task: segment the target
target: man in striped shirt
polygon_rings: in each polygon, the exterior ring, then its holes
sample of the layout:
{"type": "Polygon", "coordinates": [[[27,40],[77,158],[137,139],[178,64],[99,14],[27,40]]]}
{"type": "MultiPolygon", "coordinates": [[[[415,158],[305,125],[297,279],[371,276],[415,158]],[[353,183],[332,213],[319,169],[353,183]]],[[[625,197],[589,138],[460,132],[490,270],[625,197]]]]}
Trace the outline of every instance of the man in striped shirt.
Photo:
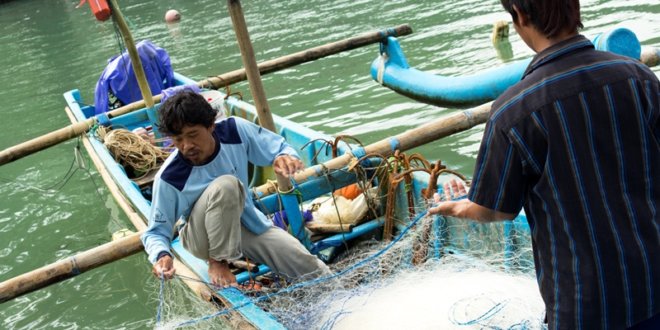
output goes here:
{"type": "MultiPolygon", "coordinates": [[[[612,328],[660,329],[660,88],[657,76],[636,60],[594,50],[592,44],[577,32],[581,26],[578,0],[501,0],[504,7],[512,16],[515,29],[528,46],[537,53],[520,82],[510,88],[494,102],[479,153],[469,198],[460,201],[440,203],[431,213],[488,221],[513,219],[524,206],[531,231],[537,278],[545,304],[548,324],[551,329],[589,329],[612,328]]],[[[452,182],[453,189],[460,191],[465,188],[452,182]]]]}

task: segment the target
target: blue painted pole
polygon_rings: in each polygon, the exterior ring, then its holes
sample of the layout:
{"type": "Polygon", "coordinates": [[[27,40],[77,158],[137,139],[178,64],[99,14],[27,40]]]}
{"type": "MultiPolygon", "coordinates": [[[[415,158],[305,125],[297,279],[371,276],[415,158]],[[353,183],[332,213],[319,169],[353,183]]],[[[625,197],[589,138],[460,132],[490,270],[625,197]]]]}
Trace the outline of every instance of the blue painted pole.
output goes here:
{"type": "MultiPolygon", "coordinates": [[[[302,194],[303,200],[310,200],[356,182],[357,180],[356,176],[353,172],[343,171],[331,171],[326,175],[310,178],[306,181],[298,185],[296,189],[302,194]]],[[[279,200],[277,195],[273,194],[259,199],[260,196],[256,196],[255,204],[264,214],[271,214],[279,210],[279,200]]],[[[373,158],[368,159],[372,165],[379,164],[380,160],[381,159],[373,158]]]]}
{"type": "Polygon", "coordinates": [[[442,242],[443,244],[442,236],[443,234],[441,228],[443,227],[442,225],[440,216],[434,216],[433,223],[433,230],[435,237],[434,243],[433,256],[434,258],[439,260],[440,258],[440,252],[442,248],[442,242]]]}
{"type": "Polygon", "coordinates": [[[270,268],[268,266],[264,265],[260,265],[258,266],[258,270],[257,272],[253,272],[245,271],[240,273],[236,275],[236,279],[237,283],[244,283],[253,278],[256,276],[262,275],[266,273],[270,272],[270,268]]]}
{"type": "Polygon", "coordinates": [[[309,250],[311,249],[312,245],[311,241],[305,227],[298,199],[298,195],[292,191],[284,193],[280,192],[279,196],[280,196],[289,224],[289,232],[295,237],[309,250]]]}
{"type": "Polygon", "coordinates": [[[336,247],[340,246],[346,242],[350,240],[368,233],[383,226],[384,222],[384,218],[379,218],[367,222],[356,227],[350,232],[337,234],[316,242],[313,245],[310,251],[314,254],[318,253],[320,251],[333,246],[336,247]]]}

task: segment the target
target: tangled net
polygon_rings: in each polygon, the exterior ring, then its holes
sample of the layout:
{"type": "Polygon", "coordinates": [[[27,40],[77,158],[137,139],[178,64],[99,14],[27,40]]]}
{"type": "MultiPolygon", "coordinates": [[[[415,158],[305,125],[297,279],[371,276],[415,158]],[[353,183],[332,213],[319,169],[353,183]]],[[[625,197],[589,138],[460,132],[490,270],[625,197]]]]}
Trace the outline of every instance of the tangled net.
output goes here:
{"type": "MultiPolygon", "coordinates": [[[[288,329],[350,329],[358,326],[362,329],[405,328],[472,329],[543,329],[544,306],[535,280],[533,257],[528,229],[502,223],[480,224],[459,219],[423,216],[430,202],[423,200],[415,205],[411,194],[397,194],[395,190],[410,187],[409,175],[416,171],[426,171],[431,179],[427,193],[432,194],[437,188],[440,174],[449,173],[439,162],[432,164],[415,155],[409,157],[398,153],[391,159],[382,157],[381,165],[374,169],[362,168],[357,160],[348,169],[355,171],[362,188],[372,187],[375,176],[381,184],[377,199],[384,201],[384,211],[375,204],[369,206],[373,214],[382,214],[385,222],[384,230],[358,243],[345,244],[331,267],[335,275],[315,280],[284,283],[278,288],[256,292],[248,292],[254,304],[271,314],[288,329]],[[401,206],[394,210],[394,204],[401,206]]],[[[217,317],[233,310],[229,309],[206,315],[186,321],[179,322],[187,317],[168,315],[164,328],[181,326],[199,328],[234,325],[217,317]]]]}
{"type": "MultiPolygon", "coordinates": [[[[387,243],[374,240],[365,241],[345,252],[338,263],[330,265],[336,273],[351,267],[355,270],[343,274],[338,278],[278,295],[256,304],[272,314],[289,329],[349,329],[359,325],[362,329],[405,328],[480,329],[543,329],[544,305],[539,295],[534,273],[531,246],[526,232],[503,235],[503,224],[476,224],[457,219],[424,217],[387,251],[372,261],[364,264],[362,262],[385,248],[387,243]],[[507,240],[515,240],[522,248],[506,252],[507,240]],[[424,245],[425,257],[423,262],[415,264],[414,259],[419,257],[420,245],[424,245]]],[[[418,206],[417,212],[424,211],[418,206]]]]}
{"type": "Polygon", "coordinates": [[[117,129],[109,130],[104,127],[99,127],[96,131],[97,135],[114,157],[114,159],[126,168],[132,170],[135,176],[143,175],[159,167],[165,159],[169,156],[170,152],[164,150],[156,146],[142,136],[134,133],[125,129],[117,129]]]}
{"type": "MultiPolygon", "coordinates": [[[[462,220],[425,216],[390,243],[371,239],[360,243],[346,250],[331,267],[336,276],[303,282],[292,282],[275,292],[252,292],[252,301],[261,308],[270,313],[288,329],[351,329],[358,325],[361,329],[428,328],[451,329],[543,329],[544,305],[539,295],[534,274],[531,248],[527,232],[512,232],[504,236],[502,224],[474,224],[462,220]],[[417,265],[413,261],[423,243],[426,259],[417,265]],[[509,251],[505,248],[511,240],[516,241],[519,248],[509,251]]],[[[196,316],[167,315],[164,327],[209,328],[232,325],[212,315],[224,315],[221,311],[188,321],[181,320],[196,316]]],[[[419,205],[416,211],[421,214],[424,210],[419,205]]]]}

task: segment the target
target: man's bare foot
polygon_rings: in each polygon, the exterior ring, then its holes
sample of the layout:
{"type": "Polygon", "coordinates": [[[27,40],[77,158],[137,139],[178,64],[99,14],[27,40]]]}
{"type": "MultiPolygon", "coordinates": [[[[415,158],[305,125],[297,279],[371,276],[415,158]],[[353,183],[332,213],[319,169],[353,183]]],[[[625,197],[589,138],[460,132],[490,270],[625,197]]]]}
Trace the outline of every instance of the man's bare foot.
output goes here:
{"type": "Polygon", "coordinates": [[[232,274],[226,261],[217,261],[209,258],[208,262],[209,266],[208,271],[211,283],[217,286],[225,288],[231,286],[237,287],[238,285],[234,274],[232,274]]]}

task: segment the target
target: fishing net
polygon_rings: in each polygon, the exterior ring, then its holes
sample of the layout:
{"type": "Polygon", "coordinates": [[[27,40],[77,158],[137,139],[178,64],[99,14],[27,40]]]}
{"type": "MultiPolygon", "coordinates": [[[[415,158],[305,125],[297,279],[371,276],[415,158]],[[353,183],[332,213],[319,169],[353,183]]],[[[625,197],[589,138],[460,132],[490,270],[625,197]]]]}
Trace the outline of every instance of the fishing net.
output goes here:
{"type": "MultiPolygon", "coordinates": [[[[424,216],[412,219],[415,224],[409,228],[405,227],[392,241],[386,242],[374,239],[365,240],[344,250],[331,265],[335,275],[303,282],[281,282],[257,292],[245,291],[256,305],[275,316],[288,329],[351,329],[358,326],[362,329],[434,328],[439,329],[543,329],[544,305],[540,297],[534,275],[532,255],[528,232],[509,228],[502,223],[476,224],[459,219],[424,216]]],[[[226,315],[231,310],[222,310],[209,313],[179,315],[164,325],[174,327],[182,326],[202,329],[222,326],[237,327],[236,323],[217,317],[226,315]]],[[[423,207],[417,207],[416,212],[424,212],[423,207]]]]}
{"type": "MultiPolygon", "coordinates": [[[[402,164],[412,164],[411,157],[404,161],[386,162],[392,179],[380,177],[377,181],[370,175],[359,174],[360,187],[370,193],[373,189],[369,184],[378,181],[382,186],[371,199],[383,201],[382,206],[370,205],[369,209],[380,208],[378,214],[384,217],[385,228],[360,239],[337,247],[330,266],[335,274],[313,280],[288,282],[266,279],[270,284],[257,291],[244,291],[258,307],[268,312],[289,329],[346,329],[358,327],[362,329],[434,328],[445,329],[538,329],[543,328],[544,306],[539,294],[534,273],[534,266],[528,227],[524,223],[516,222],[481,224],[470,221],[425,215],[429,204],[426,200],[410,207],[404,194],[394,193],[399,189],[409,189],[409,184],[401,174],[392,176],[392,172],[412,173],[412,166],[392,171],[392,164],[397,168],[402,164]],[[391,236],[386,235],[388,225],[391,236]]],[[[226,315],[233,310],[225,309],[193,319],[174,325],[200,327],[221,322],[217,317],[226,315]]],[[[438,182],[438,174],[445,170],[438,161],[433,167],[427,162],[421,162],[425,170],[438,182]]]]}
{"type": "MultiPolygon", "coordinates": [[[[206,315],[211,314],[217,310],[214,305],[199,298],[190,288],[185,285],[183,281],[169,281],[162,283],[153,281],[155,287],[150,291],[154,293],[150,300],[157,302],[159,306],[156,317],[153,324],[155,329],[173,329],[177,325],[190,319],[190,315],[206,315]]],[[[236,329],[227,318],[218,318],[212,322],[201,322],[195,325],[195,329],[236,329]]]]}
{"type": "Polygon", "coordinates": [[[423,217],[400,238],[389,243],[372,240],[363,242],[349,249],[332,268],[339,276],[290,291],[285,290],[269,299],[258,302],[260,307],[270,312],[289,329],[349,329],[358,326],[362,329],[436,328],[441,329],[489,328],[494,329],[543,329],[544,305],[539,294],[534,274],[531,248],[527,234],[513,231],[504,236],[504,224],[476,224],[457,219],[423,217]],[[511,241],[516,241],[517,248],[512,248],[511,241]]]}

